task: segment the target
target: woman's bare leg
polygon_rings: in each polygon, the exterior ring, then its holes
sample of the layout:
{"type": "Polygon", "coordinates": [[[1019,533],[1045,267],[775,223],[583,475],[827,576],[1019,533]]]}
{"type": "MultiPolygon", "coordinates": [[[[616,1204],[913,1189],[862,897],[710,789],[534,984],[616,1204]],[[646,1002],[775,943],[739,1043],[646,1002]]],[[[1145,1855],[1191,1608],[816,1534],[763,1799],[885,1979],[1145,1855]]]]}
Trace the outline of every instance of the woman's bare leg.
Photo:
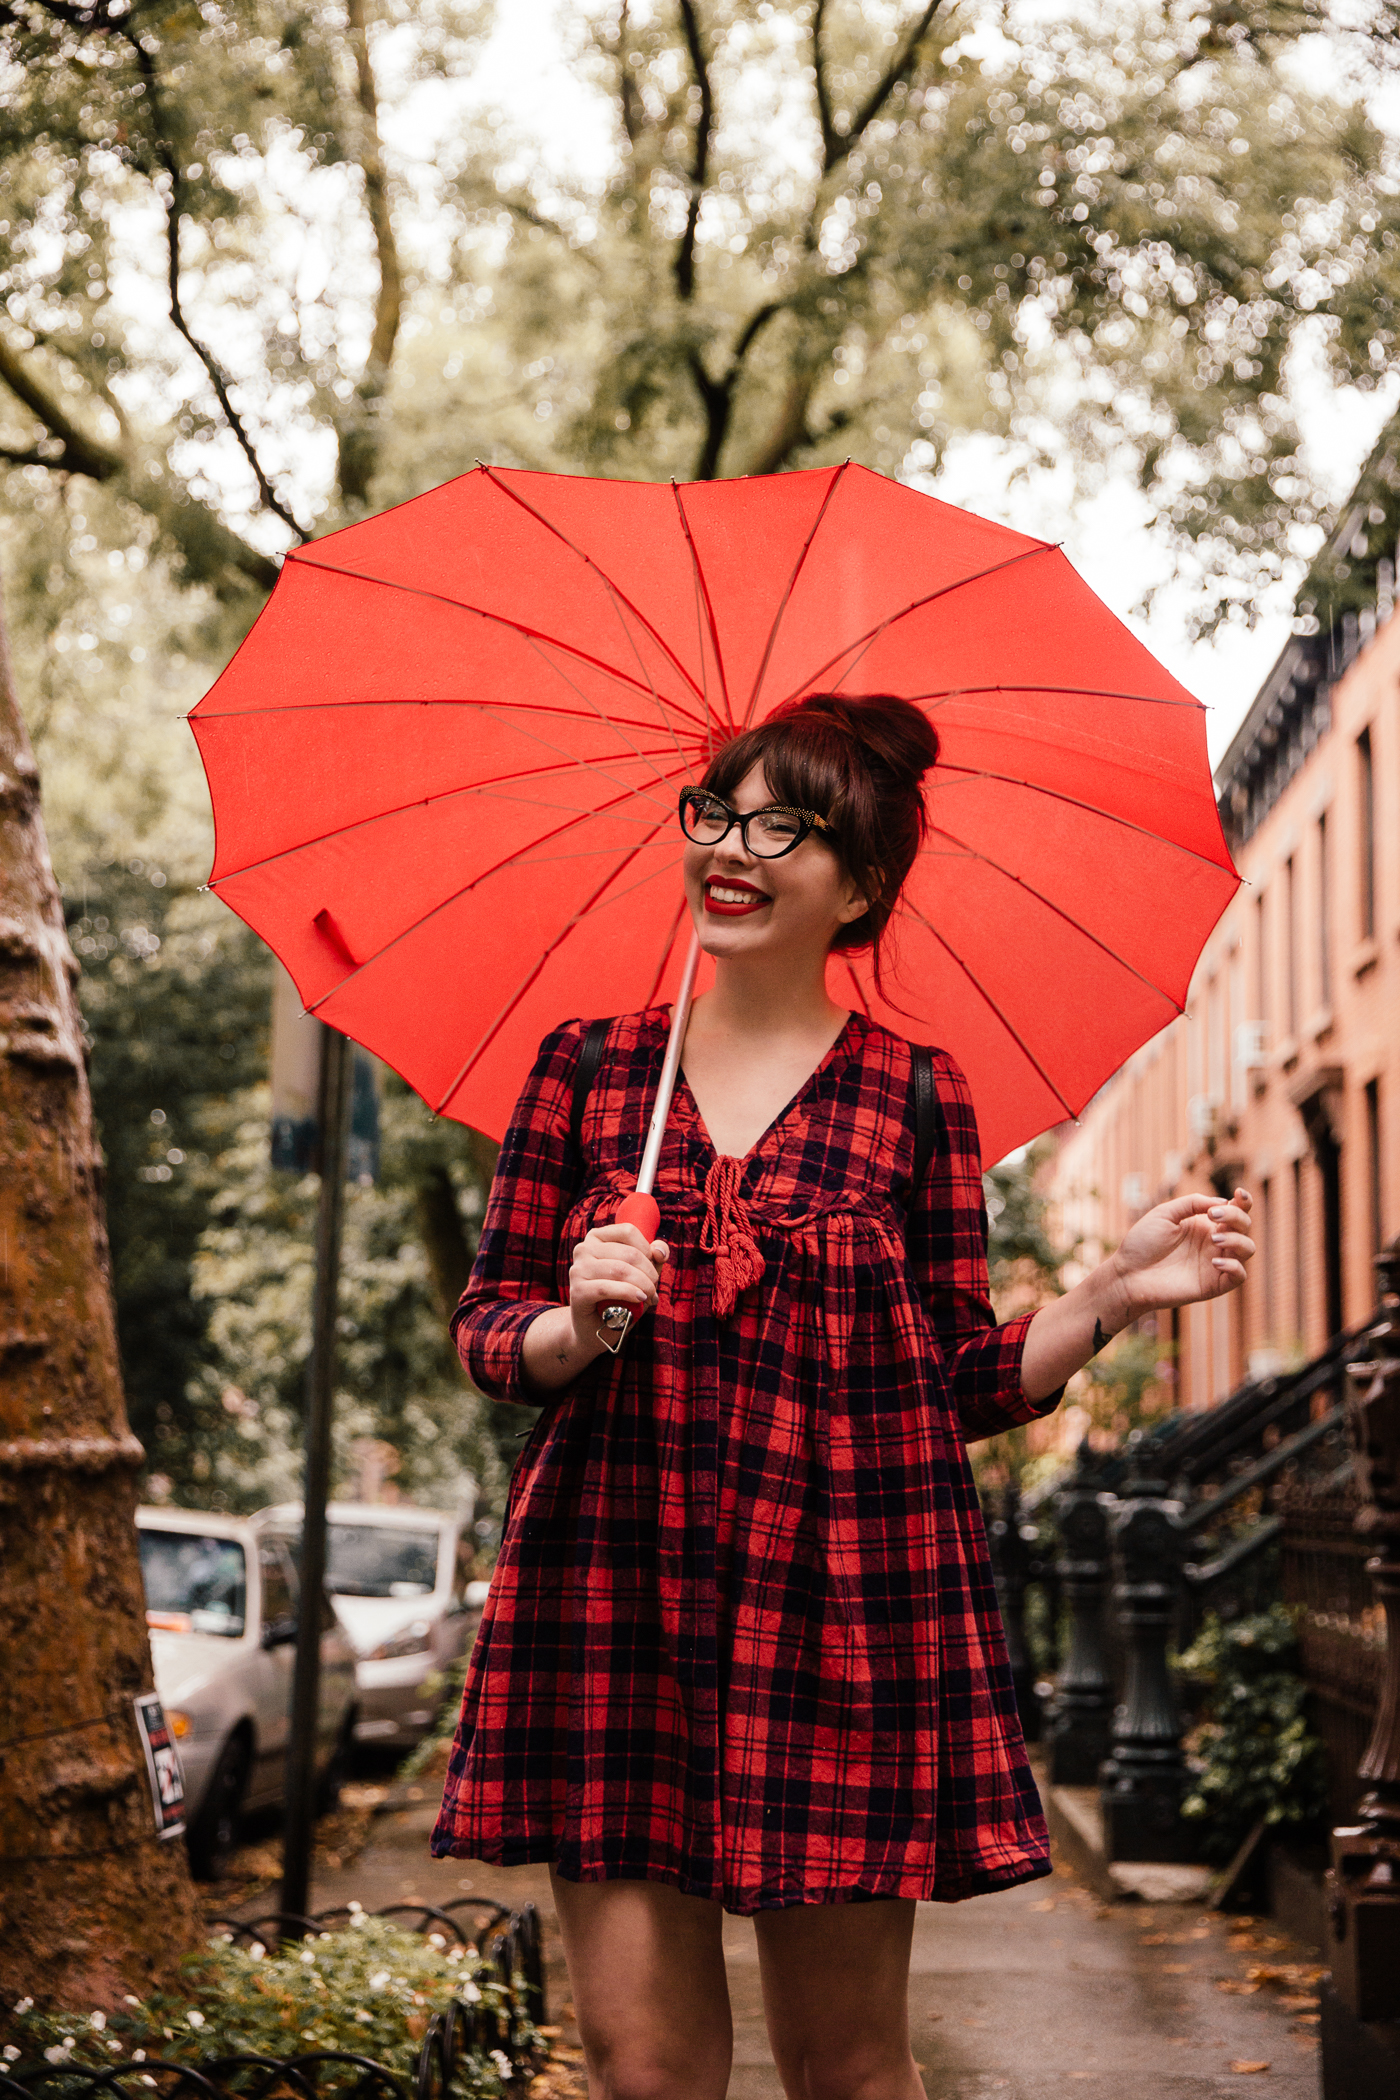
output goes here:
{"type": "Polygon", "coordinates": [[[571,1882],[550,1874],[588,2076],[590,2100],[725,2100],[732,2059],[732,2021],[721,1941],[722,1912],[719,1903],[682,1894],[666,1884],[646,1881],[571,1882]]]}
{"type": "Polygon", "coordinates": [[[908,2030],[908,1975],[915,1906],[913,1900],[893,1899],[850,1905],[813,1905],[760,1913],[755,1920],[769,2040],[788,2100],[924,2100],[924,2090],[911,2054],[908,2030]]]}

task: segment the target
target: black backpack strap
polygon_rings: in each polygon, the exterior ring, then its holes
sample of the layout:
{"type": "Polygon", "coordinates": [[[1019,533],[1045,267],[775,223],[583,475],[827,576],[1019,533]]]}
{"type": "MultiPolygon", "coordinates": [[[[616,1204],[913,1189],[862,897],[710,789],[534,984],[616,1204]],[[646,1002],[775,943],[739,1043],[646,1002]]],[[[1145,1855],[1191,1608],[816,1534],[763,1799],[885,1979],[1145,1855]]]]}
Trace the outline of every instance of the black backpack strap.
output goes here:
{"type": "Polygon", "coordinates": [[[612,1024],[611,1018],[600,1018],[590,1022],[581,1045],[573,1083],[570,1122],[570,1158],[573,1175],[577,1179],[582,1160],[582,1126],[585,1107],[598,1073],[608,1030],[612,1024]]]}
{"type": "Polygon", "coordinates": [[[922,1187],[938,1139],[938,1113],[931,1051],[928,1046],[912,1044],[912,1082],[915,1118],[915,1145],[909,1185],[908,1206],[911,1212],[922,1187]]]}

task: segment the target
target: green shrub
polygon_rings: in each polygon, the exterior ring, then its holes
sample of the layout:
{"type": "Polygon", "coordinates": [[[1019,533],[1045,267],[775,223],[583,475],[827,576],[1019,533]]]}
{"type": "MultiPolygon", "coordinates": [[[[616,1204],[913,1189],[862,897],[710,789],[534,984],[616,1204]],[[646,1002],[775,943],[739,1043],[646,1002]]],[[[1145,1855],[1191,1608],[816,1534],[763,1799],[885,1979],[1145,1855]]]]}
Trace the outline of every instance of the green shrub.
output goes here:
{"type": "MultiPolygon", "coordinates": [[[[504,1989],[485,1975],[477,1956],[434,1935],[423,1939],[398,1925],[358,1912],[351,1927],[278,1947],[243,1949],[218,1939],[185,1959],[182,1992],[127,1999],[111,2014],[45,2014],[21,2000],[11,2028],[19,2038],[5,2048],[6,2068],[17,2061],[91,2068],[112,2067],[151,2057],[193,2063],[229,2054],[248,2053],[283,2058],[315,2051],[351,2051],[371,2058],[411,2080],[428,2022],[456,1996],[498,2007],[504,2004],[504,1989]]],[[[519,2085],[505,2056],[487,2053],[464,2068],[465,2089],[479,2100],[493,2100],[519,2085]]]]}
{"type": "Polygon", "coordinates": [[[1321,1745],[1309,1729],[1305,1713],[1306,1685],[1296,1669],[1296,1631],[1292,1611],[1281,1603],[1265,1611],[1227,1623],[1209,1613],[1196,1641],[1179,1657],[1179,1667],[1209,1687],[1204,1717],[1187,1742],[1195,1783],[1181,1805],[1183,1815],[1207,1824],[1200,1848],[1208,1859],[1227,1861],[1259,1820],[1272,1827],[1306,1828],[1320,1819],[1326,1797],[1321,1745]]]}

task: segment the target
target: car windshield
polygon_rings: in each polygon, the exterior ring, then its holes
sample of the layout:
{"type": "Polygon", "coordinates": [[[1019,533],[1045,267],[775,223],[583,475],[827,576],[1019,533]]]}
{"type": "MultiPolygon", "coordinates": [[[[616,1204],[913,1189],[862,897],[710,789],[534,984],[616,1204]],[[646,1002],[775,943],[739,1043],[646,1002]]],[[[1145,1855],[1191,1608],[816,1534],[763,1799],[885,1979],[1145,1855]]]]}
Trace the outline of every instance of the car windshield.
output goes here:
{"type": "Polygon", "coordinates": [[[436,1530],[412,1530],[371,1524],[331,1522],[328,1528],[326,1585],[333,1593],[350,1596],[406,1598],[429,1594],[436,1587],[440,1537],[436,1530]]]}
{"type": "Polygon", "coordinates": [[[226,1538],[143,1528],[138,1535],[149,1625],[158,1630],[240,1637],[245,1629],[246,1599],[246,1559],[242,1545],[226,1538]]]}

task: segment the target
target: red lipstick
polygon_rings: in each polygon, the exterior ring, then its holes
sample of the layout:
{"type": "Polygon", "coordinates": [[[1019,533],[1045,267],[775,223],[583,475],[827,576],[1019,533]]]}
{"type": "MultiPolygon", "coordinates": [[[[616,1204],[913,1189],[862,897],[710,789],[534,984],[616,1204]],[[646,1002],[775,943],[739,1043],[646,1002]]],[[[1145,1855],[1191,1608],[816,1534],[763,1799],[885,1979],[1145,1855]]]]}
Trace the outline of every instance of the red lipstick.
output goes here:
{"type": "Polygon", "coordinates": [[[706,880],[703,891],[706,913],[717,916],[749,916],[772,901],[768,895],[750,884],[738,879],[711,877],[706,880]],[[727,894],[720,897],[715,896],[716,889],[727,894]]]}

